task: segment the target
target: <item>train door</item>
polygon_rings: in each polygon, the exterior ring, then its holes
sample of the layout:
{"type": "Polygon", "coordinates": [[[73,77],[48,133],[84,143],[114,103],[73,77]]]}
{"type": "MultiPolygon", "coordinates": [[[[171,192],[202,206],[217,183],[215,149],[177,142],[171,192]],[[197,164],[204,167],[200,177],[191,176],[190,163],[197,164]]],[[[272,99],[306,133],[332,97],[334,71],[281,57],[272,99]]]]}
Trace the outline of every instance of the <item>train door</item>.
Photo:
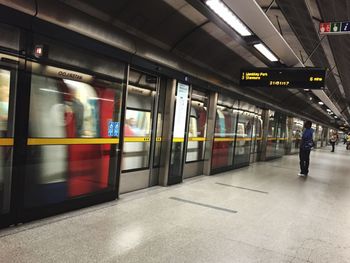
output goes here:
{"type": "Polygon", "coordinates": [[[253,105],[247,104],[249,103],[240,102],[240,107],[237,124],[236,138],[235,151],[234,166],[235,168],[244,166],[249,165],[250,161],[250,152],[252,144],[252,139],[254,120],[254,115],[252,112],[253,105]]]}
{"type": "Polygon", "coordinates": [[[14,27],[1,23],[0,24],[0,105],[0,227],[5,226],[11,223],[14,213],[14,202],[16,191],[13,191],[13,171],[12,167],[13,163],[14,141],[15,100],[19,59],[18,54],[20,43],[20,31],[14,27]]]}
{"type": "Polygon", "coordinates": [[[298,153],[299,151],[303,127],[303,122],[302,120],[297,118],[293,118],[292,133],[292,138],[291,153],[298,153]]]}
{"type": "Polygon", "coordinates": [[[252,138],[251,155],[250,161],[253,162],[259,161],[258,160],[260,151],[261,151],[262,131],[262,127],[261,110],[257,110],[254,115],[254,121],[252,138]]]}
{"type": "Polygon", "coordinates": [[[1,53],[0,54],[0,221],[0,225],[8,223],[10,218],[12,175],[12,159],[14,140],[13,125],[14,117],[15,91],[17,74],[16,68],[8,62],[14,61],[14,62],[18,61],[18,58],[1,53]]]}
{"type": "Polygon", "coordinates": [[[277,127],[276,132],[277,130],[276,138],[277,136],[276,149],[276,157],[280,157],[284,155],[286,150],[287,134],[287,120],[286,116],[278,112],[276,119],[277,121],[277,127]]]}
{"type": "Polygon", "coordinates": [[[208,107],[208,94],[193,88],[191,94],[190,105],[188,117],[188,133],[186,147],[186,156],[183,177],[187,178],[203,174],[203,168],[205,156],[205,148],[207,127],[208,107]]]}
{"type": "Polygon", "coordinates": [[[275,111],[269,110],[268,112],[269,116],[268,131],[267,139],[266,154],[266,158],[269,159],[274,158],[276,154],[277,134],[277,121],[275,117],[275,111]]]}
{"type": "Polygon", "coordinates": [[[137,70],[131,69],[129,73],[129,77],[127,89],[127,95],[125,116],[123,154],[122,163],[122,171],[120,181],[120,192],[123,193],[145,188],[154,184],[157,180],[157,172],[154,168],[154,157],[157,156],[154,152],[160,149],[156,144],[158,134],[157,129],[161,130],[161,122],[157,122],[158,116],[157,112],[159,96],[160,77],[137,70]]]}
{"type": "Polygon", "coordinates": [[[118,162],[120,115],[122,92],[122,86],[120,80],[108,80],[79,72],[32,62],[33,72],[31,79],[31,91],[30,98],[28,151],[25,183],[24,204],[26,209],[56,204],[83,196],[92,196],[106,192],[116,195],[116,178],[118,162]]]}
{"type": "Polygon", "coordinates": [[[215,127],[214,141],[213,145],[212,154],[211,167],[212,173],[216,173],[228,170],[233,169],[234,150],[236,133],[237,131],[237,123],[238,111],[232,108],[238,108],[238,101],[234,101],[230,99],[224,98],[221,95],[218,100],[215,127]]]}

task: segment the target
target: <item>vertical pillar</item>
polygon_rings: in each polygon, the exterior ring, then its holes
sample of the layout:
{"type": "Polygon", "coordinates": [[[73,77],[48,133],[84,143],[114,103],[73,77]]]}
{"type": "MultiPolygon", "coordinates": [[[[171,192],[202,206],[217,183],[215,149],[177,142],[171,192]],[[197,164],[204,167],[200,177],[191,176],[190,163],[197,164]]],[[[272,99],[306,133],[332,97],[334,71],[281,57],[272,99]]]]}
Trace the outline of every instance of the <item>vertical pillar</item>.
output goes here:
{"type": "Polygon", "coordinates": [[[263,123],[261,147],[260,156],[258,157],[260,161],[265,161],[266,159],[267,142],[268,136],[269,118],[269,111],[268,109],[264,109],[262,113],[262,117],[263,123]]]}
{"type": "Polygon", "coordinates": [[[210,175],[211,171],[212,147],[213,148],[215,132],[216,110],[217,106],[218,94],[217,92],[211,92],[210,94],[209,103],[208,114],[207,127],[207,131],[205,149],[205,157],[203,170],[203,174],[206,175],[210,175]]]}
{"type": "Polygon", "coordinates": [[[173,128],[174,112],[176,85],[176,79],[168,79],[166,87],[166,94],[164,111],[163,126],[162,140],[161,151],[160,166],[159,181],[159,185],[164,186],[168,186],[168,177],[170,164],[172,137],[173,128]]]}

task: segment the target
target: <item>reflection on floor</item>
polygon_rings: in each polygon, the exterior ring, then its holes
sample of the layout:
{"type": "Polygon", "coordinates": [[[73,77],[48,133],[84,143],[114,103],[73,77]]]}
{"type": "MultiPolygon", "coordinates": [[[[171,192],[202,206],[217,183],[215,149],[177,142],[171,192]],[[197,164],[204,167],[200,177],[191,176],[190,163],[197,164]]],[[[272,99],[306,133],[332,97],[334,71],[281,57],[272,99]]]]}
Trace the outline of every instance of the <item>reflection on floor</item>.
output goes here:
{"type": "Polygon", "coordinates": [[[38,221],[15,228],[0,231],[0,262],[143,262],[315,262],[350,262],[350,175],[349,171],[350,151],[346,152],[340,144],[334,154],[327,147],[311,153],[311,165],[309,179],[298,178],[298,155],[288,156],[281,159],[252,165],[248,167],[210,177],[199,177],[178,185],[167,188],[158,187],[122,196],[121,200],[38,221]]]}

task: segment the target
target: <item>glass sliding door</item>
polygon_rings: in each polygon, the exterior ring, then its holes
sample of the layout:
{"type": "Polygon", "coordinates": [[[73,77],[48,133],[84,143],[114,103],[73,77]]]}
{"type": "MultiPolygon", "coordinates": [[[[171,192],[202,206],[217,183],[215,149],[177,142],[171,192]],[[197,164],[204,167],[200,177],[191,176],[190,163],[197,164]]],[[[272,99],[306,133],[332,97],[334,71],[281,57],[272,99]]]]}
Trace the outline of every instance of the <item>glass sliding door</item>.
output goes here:
{"type": "Polygon", "coordinates": [[[269,111],[269,119],[268,132],[267,141],[266,154],[266,158],[273,158],[275,155],[277,140],[277,129],[276,131],[277,125],[275,117],[275,112],[270,110],[269,111]]]}
{"type": "MultiPolygon", "coordinates": [[[[108,189],[114,190],[115,176],[110,168],[116,165],[116,157],[112,149],[118,146],[119,140],[120,110],[115,102],[121,98],[122,90],[120,83],[96,78],[79,72],[74,73],[85,77],[79,81],[70,79],[50,76],[43,74],[32,74],[29,123],[28,160],[25,194],[25,205],[29,207],[61,202],[76,197],[108,189]]],[[[56,72],[66,71],[62,68],[55,68],[56,72]]],[[[37,64],[38,70],[46,66],[37,64]]]]}
{"type": "Polygon", "coordinates": [[[226,98],[219,97],[217,108],[215,127],[214,141],[213,145],[211,165],[212,171],[214,173],[226,170],[232,169],[233,167],[235,139],[237,131],[237,125],[238,111],[233,109],[235,108],[238,109],[238,101],[231,100],[226,98]]]}
{"type": "Polygon", "coordinates": [[[11,209],[13,198],[16,193],[11,191],[13,183],[13,169],[14,133],[15,111],[16,94],[19,57],[18,55],[20,39],[20,32],[18,29],[8,25],[0,23],[0,104],[0,226],[9,224],[10,215],[14,213],[11,209]]]}
{"type": "MultiPolygon", "coordinates": [[[[12,168],[12,150],[14,141],[13,138],[13,114],[14,96],[14,92],[16,77],[16,71],[10,68],[0,66],[0,215],[9,213],[10,209],[11,193],[11,184],[12,174],[11,176],[12,168]]],[[[0,52],[0,59],[2,55],[0,52]]]]}
{"type": "Polygon", "coordinates": [[[285,153],[285,146],[287,139],[287,117],[279,112],[271,111],[270,109],[269,114],[269,122],[267,144],[266,158],[275,158],[283,156],[285,153]]]}
{"type": "Polygon", "coordinates": [[[205,146],[206,136],[207,120],[207,116],[208,98],[206,94],[197,90],[193,89],[192,91],[190,111],[188,133],[188,138],[186,158],[186,162],[204,161],[205,146]]]}
{"type": "Polygon", "coordinates": [[[254,162],[257,161],[258,161],[261,151],[262,133],[262,124],[261,109],[256,109],[254,115],[254,125],[252,139],[251,155],[254,157],[250,159],[254,162]]]}
{"type": "Polygon", "coordinates": [[[234,166],[237,167],[241,167],[247,165],[249,165],[250,161],[250,155],[252,144],[252,139],[254,124],[254,106],[244,102],[240,102],[240,106],[238,112],[239,113],[238,118],[237,126],[236,141],[235,149],[234,166]]]}
{"type": "Polygon", "coordinates": [[[127,107],[125,115],[124,136],[124,143],[122,167],[123,172],[139,169],[149,169],[149,163],[152,123],[152,115],[157,82],[157,78],[149,76],[140,72],[131,69],[129,77],[127,104],[127,107]]]}
{"type": "Polygon", "coordinates": [[[23,198],[25,212],[31,215],[42,214],[47,210],[42,207],[49,207],[48,213],[52,213],[73,207],[77,204],[85,204],[99,202],[106,199],[110,200],[116,197],[120,171],[119,140],[121,132],[121,115],[125,70],[125,65],[108,57],[47,38],[40,35],[35,35],[34,44],[47,47],[45,59],[29,58],[31,72],[28,135],[26,151],[26,161],[23,198]]]}
{"type": "Polygon", "coordinates": [[[291,153],[298,153],[299,151],[300,144],[302,135],[303,126],[303,122],[301,119],[297,118],[293,118],[292,133],[292,138],[291,153]]]}
{"type": "Polygon", "coordinates": [[[128,192],[149,187],[151,183],[151,176],[153,182],[157,182],[157,176],[153,174],[153,163],[159,161],[155,153],[155,148],[156,136],[160,134],[157,129],[162,127],[162,122],[157,122],[158,115],[155,111],[157,110],[158,90],[160,78],[151,74],[138,70],[130,69],[127,91],[126,110],[125,114],[124,135],[123,155],[122,162],[121,189],[122,193],[128,192]]]}
{"type": "Polygon", "coordinates": [[[276,147],[276,156],[278,156],[279,157],[284,155],[285,154],[287,138],[287,119],[285,115],[280,113],[278,113],[277,121],[278,119],[277,126],[277,133],[276,138],[277,136],[276,147]]]}
{"type": "Polygon", "coordinates": [[[208,105],[208,93],[199,90],[193,87],[191,95],[190,107],[188,117],[188,133],[186,145],[187,145],[186,154],[186,160],[185,164],[183,177],[187,178],[204,174],[203,173],[204,162],[205,156],[205,152],[207,132],[208,105]]]}

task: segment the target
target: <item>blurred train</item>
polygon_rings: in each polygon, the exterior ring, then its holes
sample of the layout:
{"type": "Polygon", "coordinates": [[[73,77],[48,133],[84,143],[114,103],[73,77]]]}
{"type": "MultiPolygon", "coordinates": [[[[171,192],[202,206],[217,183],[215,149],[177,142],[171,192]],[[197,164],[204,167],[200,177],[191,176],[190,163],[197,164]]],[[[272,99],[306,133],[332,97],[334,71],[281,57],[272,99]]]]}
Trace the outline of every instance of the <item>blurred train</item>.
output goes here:
{"type": "MultiPolygon", "coordinates": [[[[69,139],[78,138],[87,139],[108,137],[108,123],[114,119],[115,109],[115,97],[118,92],[115,88],[113,83],[97,79],[87,75],[51,67],[51,71],[56,74],[32,74],[29,120],[29,134],[28,173],[26,185],[26,206],[32,206],[60,202],[66,199],[104,189],[108,187],[111,145],[107,144],[91,144],[84,141],[69,141],[69,139]],[[80,76],[79,81],[65,78],[75,76],[80,76]],[[35,142],[35,139],[41,140],[38,146],[35,142]]],[[[37,65],[38,68],[44,67],[37,65]]]]}

